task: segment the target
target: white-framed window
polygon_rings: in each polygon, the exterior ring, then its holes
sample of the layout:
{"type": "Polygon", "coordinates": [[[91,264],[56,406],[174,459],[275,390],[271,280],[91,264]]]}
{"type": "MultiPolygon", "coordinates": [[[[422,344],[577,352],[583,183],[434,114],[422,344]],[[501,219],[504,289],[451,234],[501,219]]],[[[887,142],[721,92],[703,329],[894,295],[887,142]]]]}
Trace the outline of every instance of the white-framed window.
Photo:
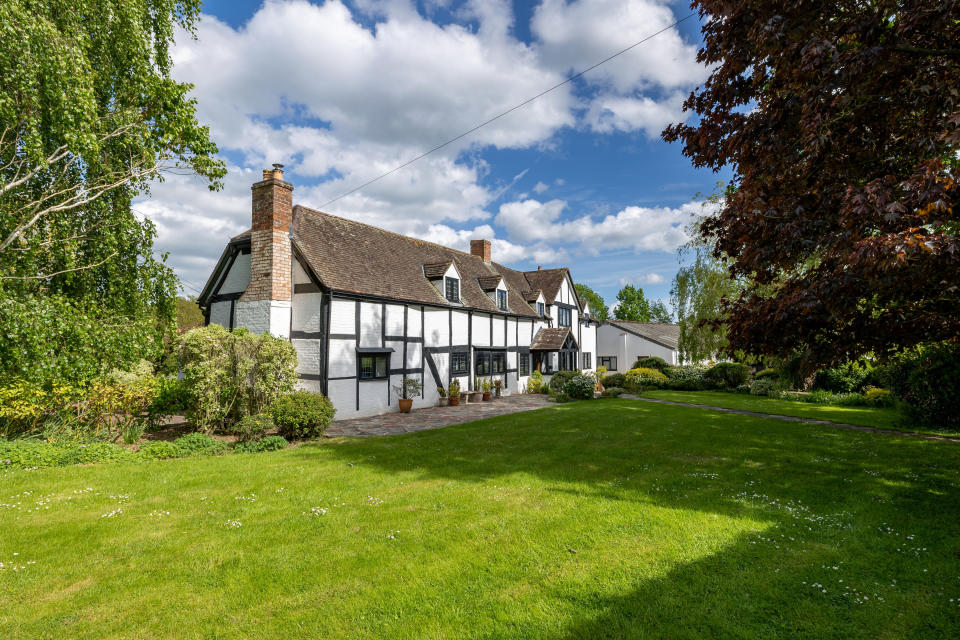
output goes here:
{"type": "Polygon", "coordinates": [[[571,309],[559,307],[558,310],[558,327],[567,327],[571,326],[571,309]]]}
{"type": "Polygon", "coordinates": [[[497,289],[497,304],[500,309],[506,311],[507,309],[507,290],[497,289]]]}
{"type": "Polygon", "coordinates": [[[545,313],[545,306],[543,302],[537,302],[537,312],[539,316],[544,317],[545,313]]]}

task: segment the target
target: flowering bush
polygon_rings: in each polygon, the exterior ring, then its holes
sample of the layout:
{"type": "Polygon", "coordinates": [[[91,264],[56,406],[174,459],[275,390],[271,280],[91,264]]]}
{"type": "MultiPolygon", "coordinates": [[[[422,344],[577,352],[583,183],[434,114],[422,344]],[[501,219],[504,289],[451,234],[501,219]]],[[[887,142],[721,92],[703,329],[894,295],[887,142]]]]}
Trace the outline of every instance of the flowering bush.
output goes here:
{"type": "Polygon", "coordinates": [[[180,356],[185,381],[190,393],[186,415],[188,420],[201,431],[209,433],[218,427],[231,425],[244,416],[261,413],[281,395],[292,390],[297,379],[295,350],[289,342],[269,334],[255,335],[243,329],[231,331],[214,324],[187,332],[181,337],[180,356]]]}
{"type": "Polygon", "coordinates": [[[543,378],[542,374],[538,369],[532,372],[529,378],[527,386],[527,393],[536,394],[542,393],[543,389],[543,378]]]}
{"type": "Polygon", "coordinates": [[[672,389],[693,391],[706,389],[710,386],[705,377],[706,368],[698,365],[683,365],[667,367],[664,372],[669,379],[667,386],[672,389]]]}
{"type": "Polygon", "coordinates": [[[596,385],[595,379],[591,376],[581,374],[573,377],[567,382],[563,388],[563,392],[572,399],[577,400],[593,399],[596,385]]]}
{"type": "Polygon", "coordinates": [[[624,377],[625,379],[624,388],[632,392],[637,392],[648,387],[653,387],[657,388],[665,386],[669,380],[666,375],[656,369],[644,368],[637,368],[627,371],[624,377]]]}

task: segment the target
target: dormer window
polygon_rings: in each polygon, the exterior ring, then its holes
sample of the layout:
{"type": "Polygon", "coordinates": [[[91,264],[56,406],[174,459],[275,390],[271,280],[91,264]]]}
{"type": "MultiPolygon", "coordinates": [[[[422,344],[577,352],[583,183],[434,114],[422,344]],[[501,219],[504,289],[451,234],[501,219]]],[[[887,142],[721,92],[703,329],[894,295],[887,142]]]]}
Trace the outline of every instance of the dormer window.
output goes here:
{"type": "Polygon", "coordinates": [[[506,311],[507,309],[507,291],[498,288],[497,293],[497,304],[500,309],[506,311]]]}
{"type": "Polygon", "coordinates": [[[543,302],[538,302],[537,305],[537,312],[540,317],[544,317],[545,315],[545,306],[543,302]]]}
{"type": "Polygon", "coordinates": [[[458,278],[450,277],[449,276],[445,278],[445,296],[448,301],[456,303],[460,303],[460,282],[458,278]]]}

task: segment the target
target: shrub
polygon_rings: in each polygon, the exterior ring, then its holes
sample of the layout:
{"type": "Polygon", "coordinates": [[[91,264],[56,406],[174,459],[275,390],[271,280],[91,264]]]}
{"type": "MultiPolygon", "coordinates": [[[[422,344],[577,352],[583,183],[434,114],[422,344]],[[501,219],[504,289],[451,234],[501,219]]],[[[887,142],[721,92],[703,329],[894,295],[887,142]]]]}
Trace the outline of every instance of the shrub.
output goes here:
{"type": "Polygon", "coordinates": [[[747,382],[736,387],[735,392],[738,393],[748,394],[751,390],[751,385],[747,382]]]}
{"type": "Polygon", "coordinates": [[[872,387],[866,387],[864,391],[864,398],[867,405],[877,407],[889,407],[895,404],[894,398],[891,391],[882,388],[872,387]]]}
{"type": "Polygon", "coordinates": [[[551,395],[552,399],[556,402],[561,403],[569,402],[571,398],[563,391],[559,391],[551,395]]]}
{"type": "Polygon", "coordinates": [[[254,453],[279,450],[286,448],[289,444],[287,440],[281,436],[269,436],[248,442],[243,442],[237,443],[234,447],[234,451],[238,453],[254,453]]]}
{"type": "Polygon", "coordinates": [[[534,370],[530,376],[527,385],[527,392],[533,394],[538,394],[543,392],[543,378],[542,373],[538,370],[534,370]]]}
{"type": "Polygon", "coordinates": [[[624,376],[625,380],[624,388],[631,392],[637,392],[647,387],[652,387],[659,388],[667,385],[669,380],[666,375],[655,369],[641,368],[636,368],[628,371],[624,376]]]}
{"type": "Polygon", "coordinates": [[[937,343],[919,347],[906,352],[893,359],[888,367],[887,376],[891,391],[906,403],[906,415],[915,423],[960,431],[960,344],[937,343]]]}
{"type": "Polygon", "coordinates": [[[705,378],[706,367],[697,365],[668,366],[664,372],[669,379],[667,386],[672,389],[681,390],[694,391],[707,389],[710,385],[705,378]]]}
{"type": "Polygon", "coordinates": [[[210,435],[202,433],[191,433],[176,439],[173,443],[181,456],[204,455],[218,455],[226,452],[227,448],[226,444],[211,437],[210,435]]]}
{"type": "Polygon", "coordinates": [[[617,397],[621,395],[624,391],[621,387],[606,387],[602,393],[602,397],[617,397]]]}
{"type": "Polygon", "coordinates": [[[873,367],[867,363],[856,361],[849,361],[837,367],[818,371],[814,379],[814,388],[830,391],[836,393],[846,393],[863,390],[873,367]]]}
{"type": "Polygon", "coordinates": [[[748,382],[750,377],[751,371],[750,367],[741,363],[729,362],[722,362],[715,365],[706,371],[705,376],[706,380],[719,388],[736,388],[748,382]]]}
{"type": "Polygon", "coordinates": [[[580,374],[580,372],[576,370],[570,370],[568,371],[559,371],[553,374],[548,384],[548,387],[551,392],[557,392],[562,391],[567,383],[572,379],[580,374]]]}
{"type": "Polygon", "coordinates": [[[149,459],[165,459],[181,457],[181,451],[174,443],[165,441],[153,441],[144,443],[139,446],[139,452],[142,457],[149,459]]]}
{"type": "Polygon", "coordinates": [[[187,418],[198,430],[209,433],[219,426],[232,424],[244,416],[260,413],[283,394],[292,390],[297,378],[296,369],[296,353],[290,342],[266,333],[258,336],[243,329],[230,331],[218,325],[212,325],[191,330],[181,337],[180,355],[185,380],[190,392],[187,418]]]}
{"type": "Polygon", "coordinates": [[[615,373],[604,376],[601,380],[603,387],[616,387],[623,388],[625,385],[625,376],[621,373],[615,373]]]}
{"type": "Polygon", "coordinates": [[[754,380],[760,380],[766,378],[774,379],[778,379],[780,375],[777,369],[773,368],[766,368],[754,374],[754,380]]]}
{"type": "Polygon", "coordinates": [[[775,392],[777,388],[777,382],[775,378],[768,376],[756,378],[749,386],[749,394],[757,396],[770,396],[771,392],[775,392]]]}
{"type": "Polygon", "coordinates": [[[0,291],[0,375],[1,380],[24,380],[40,387],[52,384],[77,384],[95,379],[115,367],[129,367],[144,358],[154,359],[160,356],[163,341],[156,339],[163,329],[158,327],[157,319],[149,314],[125,317],[69,296],[51,295],[13,295],[8,291],[0,291]]]}
{"type": "Polygon", "coordinates": [[[150,415],[157,417],[172,415],[182,415],[188,411],[190,404],[190,390],[185,381],[173,376],[162,376],[157,379],[157,392],[153,403],[149,410],[150,415]]]}
{"type": "Polygon", "coordinates": [[[654,356],[647,357],[638,359],[632,368],[651,368],[663,372],[669,365],[664,359],[654,356]]]}
{"type": "Polygon", "coordinates": [[[811,403],[818,404],[842,406],[863,406],[867,404],[863,394],[853,392],[849,393],[835,393],[824,390],[815,390],[807,394],[802,394],[797,396],[798,400],[811,403]]]}
{"type": "Polygon", "coordinates": [[[236,436],[239,442],[245,443],[260,439],[264,437],[266,433],[274,429],[274,423],[272,417],[268,414],[256,414],[258,415],[244,416],[227,431],[236,436]]]}
{"type": "Polygon", "coordinates": [[[329,399],[321,394],[302,391],[296,391],[282,396],[276,400],[270,408],[270,413],[280,434],[289,440],[315,438],[322,436],[334,417],[335,410],[329,399]]]}
{"type": "Polygon", "coordinates": [[[571,398],[575,400],[593,399],[596,386],[595,379],[591,376],[579,374],[570,379],[563,388],[563,392],[571,398]]]}

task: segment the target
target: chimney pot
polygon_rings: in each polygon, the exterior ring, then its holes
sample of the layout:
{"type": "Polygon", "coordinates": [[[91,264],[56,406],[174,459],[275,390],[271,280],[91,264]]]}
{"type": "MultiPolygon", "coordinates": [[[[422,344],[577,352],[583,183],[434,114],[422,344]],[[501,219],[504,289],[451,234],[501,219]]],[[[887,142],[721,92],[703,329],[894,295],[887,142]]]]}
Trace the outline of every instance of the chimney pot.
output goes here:
{"type": "Polygon", "coordinates": [[[471,248],[471,254],[482,258],[484,262],[491,262],[491,243],[489,240],[481,239],[479,240],[471,240],[470,250],[471,248]]]}
{"type": "Polygon", "coordinates": [[[542,271],[542,266],[538,265],[537,271],[542,271]]]}

